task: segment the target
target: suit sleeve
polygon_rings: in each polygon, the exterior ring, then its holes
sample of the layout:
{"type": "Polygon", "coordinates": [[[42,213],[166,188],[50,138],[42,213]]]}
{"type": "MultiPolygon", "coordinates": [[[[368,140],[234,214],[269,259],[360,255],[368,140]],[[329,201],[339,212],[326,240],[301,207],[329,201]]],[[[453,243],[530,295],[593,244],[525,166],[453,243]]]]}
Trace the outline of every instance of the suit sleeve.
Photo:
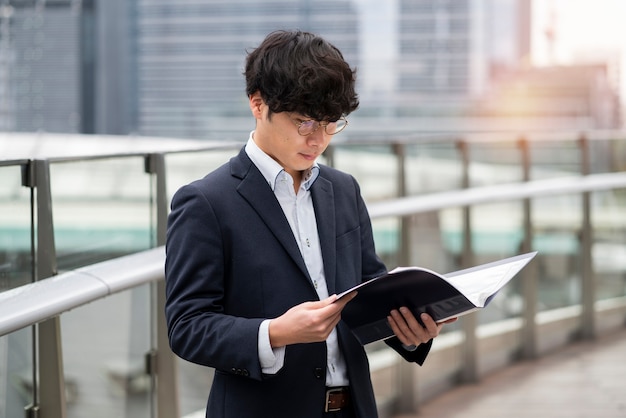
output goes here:
{"type": "Polygon", "coordinates": [[[405,348],[396,336],[385,340],[386,344],[397,352],[407,361],[416,363],[422,366],[431,348],[433,339],[428,342],[418,345],[415,350],[411,351],[405,348]]]}
{"type": "Polygon", "coordinates": [[[166,279],[166,296],[165,311],[171,348],[180,357],[188,361],[246,377],[261,378],[261,370],[258,354],[258,330],[263,319],[243,318],[225,314],[224,306],[225,278],[224,248],[219,223],[210,203],[203,194],[200,187],[193,184],[181,188],[172,199],[172,210],[168,220],[165,273],[166,279]]]}

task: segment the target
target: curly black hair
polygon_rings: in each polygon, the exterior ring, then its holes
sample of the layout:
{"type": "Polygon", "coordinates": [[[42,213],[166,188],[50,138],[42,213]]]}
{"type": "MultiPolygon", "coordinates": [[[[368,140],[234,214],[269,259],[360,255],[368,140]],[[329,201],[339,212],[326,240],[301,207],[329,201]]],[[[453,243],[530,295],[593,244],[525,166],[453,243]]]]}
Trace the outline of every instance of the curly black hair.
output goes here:
{"type": "Polygon", "coordinates": [[[334,121],[354,111],[360,105],[355,89],[356,69],[352,69],[344,59],[342,53],[334,46],[322,38],[312,33],[297,30],[287,31],[282,30],[270,33],[258,47],[248,54],[245,67],[246,89],[248,97],[258,91],[270,110],[270,114],[282,112],[295,112],[318,121],[334,121]]]}

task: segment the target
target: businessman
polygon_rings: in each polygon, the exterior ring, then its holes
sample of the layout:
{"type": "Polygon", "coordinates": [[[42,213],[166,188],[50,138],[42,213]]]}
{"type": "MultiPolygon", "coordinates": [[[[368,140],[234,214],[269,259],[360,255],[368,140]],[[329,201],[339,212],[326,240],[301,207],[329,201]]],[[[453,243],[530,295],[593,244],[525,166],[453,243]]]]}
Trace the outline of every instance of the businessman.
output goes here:
{"type": "MultiPolygon", "coordinates": [[[[375,252],[371,223],[357,182],[352,176],[316,162],[334,136],[348,127],[347,117],[359,104],[355,88],[355,73],[337,48],[319,36],[301,31],[278,31],[269,34],[246,58],[245,77],[249,106],[256,125],[245,146],[231,160],[207,176],[179,189],[172,200],[166,243],[166,314],[172,350],[183,359],[216,369],[207,405],[207,417],[241,418],[268,417],[274,418],[377,417],[367,355],[341,319],[341,312],[352,296],[336,300],[336,294],[386,272],[386,268],[375,252]]],[[[386,342],[408,361],[422,363],[442,326],[425,314],[419,320],[404,308],[390,312],[388,320],[396,335],[386,342]]]]}

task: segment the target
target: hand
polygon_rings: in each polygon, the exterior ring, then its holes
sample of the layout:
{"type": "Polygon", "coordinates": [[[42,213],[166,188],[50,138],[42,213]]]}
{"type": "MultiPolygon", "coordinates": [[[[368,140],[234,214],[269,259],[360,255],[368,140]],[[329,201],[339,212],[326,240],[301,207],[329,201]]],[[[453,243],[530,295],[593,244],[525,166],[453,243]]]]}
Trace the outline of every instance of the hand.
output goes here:
{"type": "Polygon", "coordinates": [[[388,318],[389,324],[395,334],[404,345],[409,346],[425,343],[438,336],[444,324],[454,322],[457,318],[450,319],[441,323],[436,323],[429,314],[423,313],[419,316],[423,324],[422,326],[407,307],[403,307],[398,310],[392,310],[388,318]]]}
{"type": "Polygon", "coordinates": [[[307,302],[294,306],[282,315],[272,320],[269,325],[269,331],[270,343],[273,348],[299,343],[324,342],[335,327],[341,318],[341,312],[347,303],[356,296],[356,291],[338,300],[335,294],[321,301],[307,302]]]}

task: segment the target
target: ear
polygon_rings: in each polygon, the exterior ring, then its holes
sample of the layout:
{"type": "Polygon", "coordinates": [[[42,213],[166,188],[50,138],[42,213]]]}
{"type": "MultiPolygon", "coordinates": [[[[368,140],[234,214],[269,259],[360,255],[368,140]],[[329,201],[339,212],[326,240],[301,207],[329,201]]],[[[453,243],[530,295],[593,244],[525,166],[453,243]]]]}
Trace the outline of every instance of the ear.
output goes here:
{"type": "Polygon", "coordinates": [[[256,92],[249,96],[249,102],[250,108],[255,119],[261,119],[263,114],[263,107],[265,104],[263,100],[259,91],[256,92]]]}

